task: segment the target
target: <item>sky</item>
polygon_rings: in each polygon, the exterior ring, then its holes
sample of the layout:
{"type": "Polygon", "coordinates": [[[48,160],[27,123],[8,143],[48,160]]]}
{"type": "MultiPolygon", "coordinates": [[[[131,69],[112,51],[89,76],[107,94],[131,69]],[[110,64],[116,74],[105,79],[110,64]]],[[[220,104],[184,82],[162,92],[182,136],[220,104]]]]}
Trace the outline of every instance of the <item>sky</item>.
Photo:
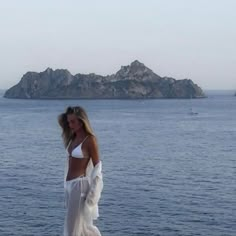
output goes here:
{"type": "Polygon", "coordinates": [[[23,75],[29,71],[41,72],[49,67],[53,69],[68,69],[73,75],[79,73],[85,74],[92,73],[103,75],[115,74],[122,66],[129,65],[133,60],[138,60],[159,75],[172,77],[176,79],[190,79],[204,89],[236,89],[236,0],[85,0],[72,0],[68,1],[62,0],[10,0],[6,1],[0,0],[0,89],[7,89],[18,83],[23,75]]]}

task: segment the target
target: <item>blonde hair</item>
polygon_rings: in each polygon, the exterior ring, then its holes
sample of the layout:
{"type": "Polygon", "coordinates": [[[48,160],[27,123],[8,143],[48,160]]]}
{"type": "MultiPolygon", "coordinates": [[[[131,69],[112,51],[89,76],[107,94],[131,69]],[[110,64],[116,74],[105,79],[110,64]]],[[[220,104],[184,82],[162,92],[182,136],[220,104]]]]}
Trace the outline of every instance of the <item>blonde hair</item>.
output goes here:
{"type": "Polygon", "coordinates": [[[71,139],[73,139],[75,134],[73,134],[69,126],[67,119],[67,115],[70,114],[75,114],[78,119],[83,123],[83,127],[86,133],[90,135],[94,136],[94,134],[91,126],[86,112],[85,109],[79,106],[75,106],[77,107],[67,107],[66,112],[59,115],[58,118],[58,122],[60,126],[62,129],[62,137],[64,142],[65,148],[69,143],[71,139]]]}

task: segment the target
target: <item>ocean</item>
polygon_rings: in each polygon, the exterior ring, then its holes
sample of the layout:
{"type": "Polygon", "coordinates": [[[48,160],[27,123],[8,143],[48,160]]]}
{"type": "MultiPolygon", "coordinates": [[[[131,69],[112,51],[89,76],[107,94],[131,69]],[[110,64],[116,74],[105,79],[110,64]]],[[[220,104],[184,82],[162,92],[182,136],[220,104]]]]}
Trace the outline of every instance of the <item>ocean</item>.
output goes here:
{"type": "Polygon", "coordinates": [[[61,131],[57,122],[57,116],[64,111],[67,106],[83,106],[87,111],[93,128],[99,143],[100,157],[103,163],[104,187],[99,207],[101,217],[95,222],[103,236],[229,236],[236,236],[236,97],[229,95],[220,95],[214,94],[204,99],[118,100],[21,100],[0,98],[0,207],[0,236],[62,236],[64,218],[64,194],[63,189],[64,163],[66,155],[61,138],[61,131]],[[196,114],[190,114],[191,107],[196,114]]]}

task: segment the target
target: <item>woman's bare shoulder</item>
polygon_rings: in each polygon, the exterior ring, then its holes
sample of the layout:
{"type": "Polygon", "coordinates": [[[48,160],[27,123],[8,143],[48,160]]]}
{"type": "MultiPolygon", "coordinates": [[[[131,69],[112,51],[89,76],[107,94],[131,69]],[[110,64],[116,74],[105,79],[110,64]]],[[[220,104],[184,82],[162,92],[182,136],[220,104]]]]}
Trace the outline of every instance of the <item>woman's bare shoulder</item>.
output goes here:
{"type": "Polygon", "coordinates": [[[95,146],[93,145],[97,146],[97,140],[95,136],[94,135],[90,135],[88,138],[88,144],[92,146],[95,146]]]}

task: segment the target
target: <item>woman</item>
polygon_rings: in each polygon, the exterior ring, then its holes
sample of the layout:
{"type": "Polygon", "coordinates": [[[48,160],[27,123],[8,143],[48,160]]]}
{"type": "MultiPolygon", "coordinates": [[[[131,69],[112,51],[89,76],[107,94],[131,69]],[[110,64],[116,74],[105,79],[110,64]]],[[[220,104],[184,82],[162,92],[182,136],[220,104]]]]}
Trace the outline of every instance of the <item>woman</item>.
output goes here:
{"type": "Polygon", "coordinates": [[[68,158],[66,162],[65,179],[64,183],[65,189],[65,197],[66,213],[64,229],[64,236],[99,236],[101,235],[97,227],[93,225],[93,220],[98,218],[98,204],[103,186],[101,161],[99,159],[98,148],[96,139],[93,133],[85,110],[81,107],[68,107],[65,113],[63,113],[59,116],[58,121],[62,129],[62,135],[67,153],[68,158]]]}

